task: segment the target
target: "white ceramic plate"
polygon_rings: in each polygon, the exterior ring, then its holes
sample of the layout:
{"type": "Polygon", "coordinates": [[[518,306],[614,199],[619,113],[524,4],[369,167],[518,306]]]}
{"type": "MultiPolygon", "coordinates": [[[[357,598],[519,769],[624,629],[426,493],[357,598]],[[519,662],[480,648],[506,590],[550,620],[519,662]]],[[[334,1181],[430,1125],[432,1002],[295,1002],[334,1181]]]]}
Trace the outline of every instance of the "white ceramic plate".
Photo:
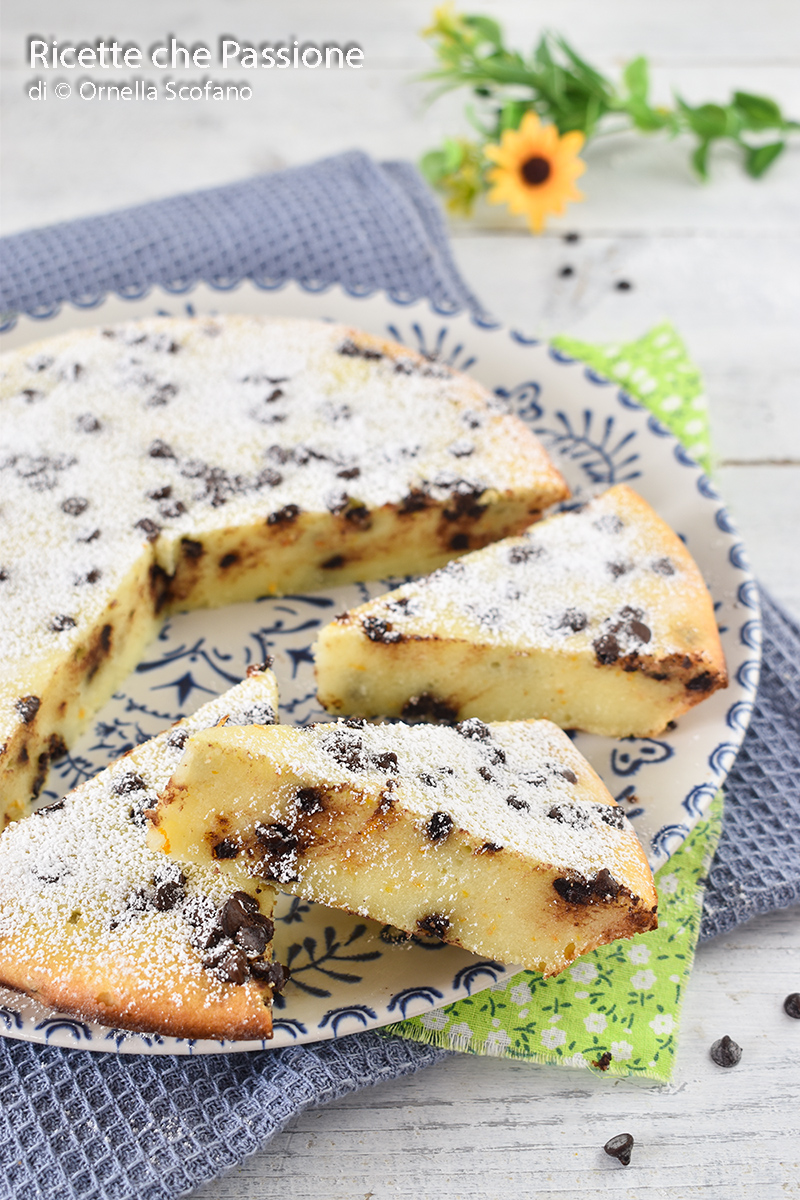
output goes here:
{"type": "MultiPolygon", "coordinates": [[[[161,291],[24,318],[0,331],[0,351],[74,328],[158,314],[233,312],[302,316],[342,321],[392,337],[469,373],[503,396],[543,440],[579,499],[619,482],[631,483],[682,537],[701,568],[714,600],[732,684],[693,710],[665,737],[615,740],[580,733],[575,740],[630,817],[655,869],[667,861],[704,813],[732,763],[747,728],[759,675],[760,620],[757,591],[736,533],[712,484],[669,432],[624,392],[547,345],[502,328],[476,324],[468,315],[436,313],[426,303],[402,304],[383,295],[355,296],[333,289],[320,293],[289,285],[271,290],[244,283],[227,291],[198,286],[186,295],[161,291]]],[[[0,1019],[8,1036],[59,1045],[137,1053],[221,1053],[327,1039],[419,1014],[484,988],[517,969],[478,959],[456,948],[417,941],[393,945],[379,925],[330,909],[285,897],[276,911],[276,956],[292,968],[292,980],[275,1010],[275,1037],[271,1043],[191,1041],[112,1030],[56,1014],[18,996],[0,991],[0,1019]]],[[[387,589],[385,580],[310,595],[268,599],[212,612],[194,612],[170,620],[122,690],[104,708],[80,743],[52,769],[44,794],[49,803],[126,750],[240,680],[247,665],[273,653],[280,688],[282,721],[297,724],[326,718],[316,703],[311,648],[317,629],[339,611],[387,589]]]]}

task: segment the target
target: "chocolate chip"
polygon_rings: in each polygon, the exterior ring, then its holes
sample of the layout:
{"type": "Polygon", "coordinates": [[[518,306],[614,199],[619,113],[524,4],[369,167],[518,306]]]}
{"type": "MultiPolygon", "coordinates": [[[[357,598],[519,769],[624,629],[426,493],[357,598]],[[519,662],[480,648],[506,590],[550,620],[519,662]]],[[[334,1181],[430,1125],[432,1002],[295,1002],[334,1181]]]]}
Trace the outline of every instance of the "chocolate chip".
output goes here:
{"type": "Polygon", "coordinates": [[[185,537],[181,539],[181,547],[184,554],[187,558],[193,559],[197,559],[204,554],[204,547],[201,542],[185,537]]]}
{"type": "Polygon", "coordinates": [[[633,564],[629,562],[616,561],[607,563],[606,567],[614,579],[616,579],[630,572],[633,568],[633,564]]]}
{"type": "Polygon", "coordinates": [[[651,570],[655,573],[662,576],[671,576],[675,574],[675,568],[670,559],[665,557],[655,561],[651,565],[651,570]]]}
{"type": "Polygon", "coordinates": [[[355,505],[347,510],[344,515],[345,520],[360,530],[364,531],[370,529],[372,524],[372,518],[368,508],[363,505],[355,505]]]}
{"type": "Polygon", "coordinates": [[[178,878],[166,880],[156,885],[154,896],[154,906],[157,911],[170,911],[184,900],[186,892],[186,879],[182,872],[178,878]]]}
{"type": "Polygon", "coordinates": [[[594,527],[599,531],[615,535],[620,533],[624,528],[624,522],[614,513],[605,513],[596,519],[593,523],[594,527]]]}
{"type": "Polygon", "coordinates": [[[64,614],[57,614],[51,621],[49,627],[52,632],[59,632],[76,627],[77,623],[74,617],[64,614]]]}
{"type": "Polygon", "coordinates": [[[180,749],[184,748],[190,736],[189,731],[185,728],[180,727],[171,731],[166,738],[167,744],[173,748],[180,749]]]}
{"type": "Polygon", "coordinates": [[[203,966],[212,971],[221,981],[239,985],[244,983],[248,975],[248,967],[246,954],[244,950],[237,946],[224,946],[214,949],[203,961],[203,966]]]}
{"type": "Polygon", "coordinates": [[[610,827],[621,830],[625,827],[625,818],[622,809],[617,805],[612,806],[608,805],[599,805],[597,807],[601,820],[610,827]]]}
{"type": "Polygon", "coordinates": [[[260,663],[255,663],[248,666],[246,670],[246,676],[249,677],[253,675],[262,673],[271,668],[273,664],[274,660],[271,655],[267,655],[265,659],[260,663]]]}
{"type": "Polygon", "coordinates": [[[296,504],[289,504],[274,512],[268,515],[266,525],[292,524],[300,514],[301,510],[296,504]]]}
{"type": "Polygon", "coordinates": [[[577,232],[571,231],[563,234],[563,240],[567,243],[574,244],[580,241],[580,236],[577,232]]]}
{"type": "Polygon", "coordinates": [[[155,500],[159,500],[169,498],[172,492],[172,485],[165,485],[147,493],[147,498],[155,500]]]}
{"type": "Polygon", "coordinates": [[[634,618],[629,621],[628,628],[629,633],[645,644],[651,640],[652,633],[649,627],[637,618],[634,618]]]}
{"type": "Polygon", "coordinates": [[[494,782],[494,777],[489,769],[485,766],[480,766],[478,769],[478,774],[488,783],[494,782]]]}
{"type": "Polygon", "coordinates": [[[47,815],[64,809],[65,803],[63,798],[48,805],[40,808],[36,810],[35,815],[40,816],[47,815]]]}
{"type": "Polygon", "coordinates": [[[167,443],[160,439],[155,439],[151,444],[148,451],[149,456],[154,458],[171,459],[175,459],[176,455],[172,449],[167,443]]]}
{"type": "Polygon", "coordinates": [[[256,823],[255,832],[264,855],[262,870],[267,877],[282,883],[297,881],[297,858],[298,840],[295,834],[284,825],[277,823],[266,825],[256,823]]]}
{"type": "Polygon", "coordinates": [[[489,842],[485,842],[473,852],[477,855],[495,854],[503,850],[503,847],[497,844],[489,842]]]}
{"type": "Polygon", "coordinates": [[[616,662],[621,655],[621,649],[614,633],[608,632],[597,638],[593,643],[593,647],[597,660],[604,665],[610,665],[616,662]]]}
{"type": "Polygon", "coordinates": [[[228,937],[233,938],[241,927],[249,924],[255,914],[260,917],[259,906],[256,899],[243,891],[237,890],[226,900],[219,913],[219,920],[222,931],[228,937]]]}
{"type": "Polygon", "coordinates": [[[248,705],[236,715],[231,718],[228,723],[233,726],[268,725],[276,724],[275,710],[267,701],[262,700],[248,705]]]}
{"type": "Polygon", "coordinates": [[[400,632],[393,630],[391,623],[377,617],[368,616],[362,619],[362,628],[369,639],[374,642],[388,644],[397,643],[403,640],[403,636],[400,632]]]}
{"type": "Polygon", "coordinates": [[[719,1067],[730,1068],[736,1066],[742,1057],[742,1048],[726,1035],[713,1043],[710,1049],[710,1057],[719,1067]]]}
{"type": "Polygon", "coordinates": [[[469,739],[483,742],[489,740],[491,736],[491,732],[487,724],[477,718],[469,718],[456,725],[456,731],[462,736],[469,739]]]}
{"type": "Polygon", "coordinates": [[[472,519],[477,519],[486,511],[487,505],[478,503],[479,498],[483,495],[485,489],[479,485],[471,484],[463,480],[459,480],[449,498],[451,507],[443,510],[443,517],[449,521],[456,521],[465,517],[472,519]]]}
{"type": "Polygon", "coordinates": [[[508,556],[508,560],[510,564],[519,564],[543,556],[543,548],[536,546],[529,546],[520,544],[511,547],[508,556]]]}
{"type": "Polygon", "coordinates": [[[451,550],[465,550],[469,548],[469,535],[465,533],[458,533],[451,538],[449,545],[451,550]]]}
{"type": "Polygon", "coordinates": [[[94,415],[86,413],[77,417],[76,422],[76,426],[78,430],[87,433],[99,432],[102,428],[102,424],[94,415]]]}
{"type": "Polygon", "coordinates": [[[437,811],[432,815],[425,828],[426,835],[433,843],[441,843],[447,839],[452,831],[454,824],[452,817],[444,811],[437,811]]]}
{"type": "Polygon", "coordinates": [[[325,738],[321,743],[322,748],[338,762],[350,770],[355,771],[366,770],[368,763],[361,740],[357,735],[346,733],[343,729],[338,729],[330,736],[325,738]]]}
{"type": "Polygon", "coordinates": [[[687,681],[686,685],[687,689],[693,691],[705,692],[710,690],[714,687],[715,680],[714,676],[709,672],[705,672],[687,681]]]}
{"type": "Polygon", "coordinates": [[[219,561],[219,567],[222,569],[226,569],[239,561],[239,554],[236,552],[230,552],[222,557],[219,561]]]}
{"type": "Polygon", "coordinates": [[[10,578],[10,573],[8,568],[0,565],[0,582],[4,582],[10,578]]]}
{"type": "Polygon", "coordinates": [[[512,808],[518,811],[529,811],[529,806],[527,802],[516,795],[511,794],[505,798],[505,802],[512,808]]]}
{"type": "Polygon", "coordinates": [[[314,814],[324,810],[323,799],[323,794],[318,788],[312,787],[307,787],[298,790],[295,797],[295,802],[297,807],[301,812],[309,814],[314,814]]]}
{"type": "Polygon", "coordinates": [[[76,538],[78,542],[84,544],[89,544],[97,540],[101,537],[101,530],[98,528],[84,536],[76,538]]]}
{"type": "Polygon", "coordinates": [[[396,752],[385,752],[372,755],[372,764],[379,770],[388,772],[399,773],[399,768],[396,752]]]}
{"type": "Polygon", "coordinates": [[[418,777],[421,783],[428,787],[434,787],[438,786],[438,780],[432,775],[423,772],[418,775],[418,777]]]}
{"type": "Polygon", "coordinates": [[[148,542],[154,542],[158,537],[161,531],[161,527],[149,518],[143,518],[135,523],[134,528],[140,529],[145,535],[148,542]]]}
{"type": "Polygon", "coordinates": [[[376,349],[360,346],[351,339],[347,339],[336,349],[338,354],[349,357],[360,357],[369,361],[382,359],[384,357],[382,353],[376,349]]]}
{"type": "Polygon", "coordinates": [[[565,824],[575,828],[588,828],[590,823],[589,818],[585,811],[570,804],[558,804],[552,806],[547,812],[546,816],[560,824],[565,824]]]}
{"type": "Polygon", "coordinates": [[[398,512],[404,514],[417,512],[426,509],[431,502],[431,496],[423,490],[417,488],[413,488],[401,501],[398,508],[398,512]]]}
{"type": "Polygon", "coordinates": [[[571,608],[566,610],[559,621],[558,628],[563,629],[568,629],[575,634],[585,629],[588,623],[588,615],[576,609],[571,608]]]}
{"type": "Polygon", "coordinates": [[[794,1019],[800,1019],[800,993],[792,993],[787,996],[784,1001],[783,1006],[785,1013],[790,1017],[794,1019]]]}
{"type": "Polygon", "coordinates": [[[225,838],[212,847],[212,856],[216,859],[223,860],[232,859],[237,857],[241,849],[240,845],[233,839],[225,838]]]}
{"type": "Polygon", "coordinates": [[[616,1159],[624,1166],[629,1165],[631,1158],[631,1153],[634,1143],[633,1137],[628,1133],[623,1133],[614,1136],[606,1142],[603,1148],[608,1155],[616,1159]]]}
{"type": "Polygon", "coordinates": [[[574,784],[578,782],[577,776],[573,770],[566,766],[561,766],[554,769],[554,774],[560,777],[569,783],[574,784]]]}
{"type": "Polygon", "coordinates": [[[98,568],[93,568],[84,575],[76,578],[76,585],[87,584],[93,584],[99,581],[102,576],[102,571],[98,568]]]}
{"type": "Polygon", "coordinates": [[[356,717],[351,717],[343,720],[342,724],[349,728],[358,729],[364,728],[367,723],[364,718],[356,717]]]}
{"type": "Polygon", "coordinates": [[[174,519],[186,512],[186,508],[182,501],[178,499],[172,501],[162,502],[159,506],[159,515],[164,519],[174,519]]]}
{"type": "Polygon", "coordinates": [[[89,507],[89,503],[88,499],[81,497],[71,497],[64,500],[61,505],[62,511],[69,515],[75,516],[79,516],[89,507]]]}
{"type": "Polygon", "coordinates": [[[146,789],[146,784],[142,777],[136,773],[132,772],[127,772],[114,781],[112,788],[113,793],[120,795],[126,795],[136,791],[146,789]]]}
{"type": "Polygon", "coordinates": [[[24,724],[29,724],[33,721],[37,714],[41,705],[41,701],[39,697],[34,695],[26,695],[16,699],[15,704],[16,710],[24,724]]]}
{"type": "Polygon", "coordinates": [[[340,554],[332,556],[321,563],[321,568],[325,570],[330,570],[339,569],[345,564],[345,557],[340,554]]]}
{"type": "Polygon", "coordinates": [[[558,273],[560,277],[565,278],[571,277],[574,273],[574,268],[570,265],[565,265],[560,268],[558,273]]]}
{"type": "Polygon", "coordinates": [[[621,291],[629,291],[633,289],[633,285],[630,281],[623,279],[616,281],[615,286],[616,290],[621,291]]]}
{"type": "Polygon", "coordinates": [[[579,875],[572,878],[556,878],[553,882],[553,887],[561,897],[568,903],[578,905],[588,905],[595,897],[602,900],[615,898],[620,890],[620,886],[608,870],[604,868],[589,880],[579,875]]]}
{"type": "Polygon", "coordinates": [[[273,996],[279,995],[289,979],[291,974],[288,968],[277,962],[273,961],[268,963],[250,963],[250,970],[252,977],[261,983],[265,983],[271,986],[273,996]]]}
{"type": "Polygon", "coordinates": [[[260,488],[265,486],[272,487],[278,486],[283,480],[283,476],[278,472],[270,468],[264,468],[258,474],[255,479],[255,487],[260,488]]]}
{"type": "Polygon", "coordinates": [[[336,473],[337,477],[347,480],[353,479],[359,477],[361,473],[359,466],[353,466],[355,467],[343,468],[336,473]]]}
{"type": "Polygon", "coordinates": [[[454,723],[457,717],[457,711],[444,701],[438,699],[429,693],[423,693],[417,696],[410,697],[403,707],[401,714],[402,718],[407,721],[422,720],[431,720],[450,724],[454,723]]]}
{"type": "Polygon", "coordinates": [[[442,914],[432,913],[418,920],[417,925],[418,929],[422,932],[443,939],[451,924],[449,917],[442,914]]]}

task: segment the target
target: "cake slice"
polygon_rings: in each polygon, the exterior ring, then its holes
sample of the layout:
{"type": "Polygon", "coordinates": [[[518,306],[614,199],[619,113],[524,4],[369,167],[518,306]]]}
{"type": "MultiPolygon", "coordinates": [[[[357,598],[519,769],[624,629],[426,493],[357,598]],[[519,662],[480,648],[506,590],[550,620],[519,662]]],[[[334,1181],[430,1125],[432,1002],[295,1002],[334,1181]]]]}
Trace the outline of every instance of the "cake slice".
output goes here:
{"type": "Polygon", "coordinates": [[[520,530],[569,491],[531,431],[477,382],[406,348],[338,324],[220,315],[193,319],[156,318],[107,328],[76,331],[0,357],[0,824],[28,812],[52,760],[59,757],[134,665],[168,613],[434,568],[457,554],[520,530]]]}
{"type": "Polygon", "coordinates": [[[403,586],[341,615],[321,631],[315,650],[319,701],[333,714],[457,720],[475,716],[487,721],[544,717],[562,726],[614,737],[656,735],[688,709],[727,684],[726,669],[711,598],[695,563],[680,539],[634,490],[619,484],[580,509],[547,518],[523,533],[468,555],[423,579],[403,586]]]}
{"type": "Polygon", "coordinates": [[[379,920],[411,934],[433,935],[487,957],[552,975],[595,946],[656,927],[656,899],[651,874],[634,831],[599,779],[564,733],[548,722],[512,722],[487,725],[473,718],[454,728],[424,725],[369,725],[356,721],[299,728],[215,728],[190,737],[182,760],[152,813],[148,842],[178,862],[215,866],[238,887],[264,879],[303,897],[379,920]]]}
{"type": "Polygon", "coordinates": [[[245,681],[163,734],[140,745],[60,801],[7,828],[0,841],[0,982],[61,1011],[114,1027],[191,1038],[270,1038],[272,997],[286,979],[284,969],[272,959],[274,889],[265,880],[247,879],[237,886],[212,867],[179,866],[146,847],[144,811],[170,777],[191,734],[224,720],[232,725],[275,721],[277,690],[272,671],[256,669],[245,681]]]}

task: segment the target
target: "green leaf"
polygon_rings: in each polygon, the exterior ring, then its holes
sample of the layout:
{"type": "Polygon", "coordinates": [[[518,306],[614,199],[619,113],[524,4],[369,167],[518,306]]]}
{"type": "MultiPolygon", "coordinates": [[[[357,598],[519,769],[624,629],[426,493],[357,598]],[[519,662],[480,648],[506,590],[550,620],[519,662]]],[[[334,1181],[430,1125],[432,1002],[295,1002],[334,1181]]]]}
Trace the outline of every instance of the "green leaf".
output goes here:
{"type": "Polygon", "coordinates": [[[433,150],[426,153],[420,160],[420,168],[424,176],[432,186],[437,186],[448,172],[445,166],[445,153],[441,150],[433,150]]]}
{"type": "Polygon", "coordinates": [[[500,113],[500,123],[499,127],[501,132],[510,129],[514,130],[518,128],[525,114],[531,107],[530,103],[525,101],[509,100],[503,106],[500,113]]]}
{"type": "Polygon", "coordinates": [[[649,90],[649,70],[646,58],[641,56],[628,63],[623,72],[623,80],[631,96],[642,102],[646,102],[649,90]]]}
{"type": "Polygon", "coordinates": [[[744,128],[753,131],[758,131],[770,128],[782,128],[784,124],[784,119],[778,105],[769,98],[742,92],[734,92],[733,104],[740,114],[744,128]]]}
{"type": "Polygon", "coordinates": [[[672,114],[665,110],[660,111],[652,108],[644,101],[633,98],[624,106],[630,116],[636,128],[647,133],[659,131],[671,124],[672,114]]]}
{"type": "Polygon", "coordinates": [[[503,37],[500,25],[491,18],[480,15],[464,16],[464,24],[475,30],[483,40],[493,45],[498,49],[503,48],[503,37]]]}
{"type": "Polygon", "coordinates": [[[780,141],[754,148],[749,146],[746,151],[745,168],[753,178],[760,178],[785,149],[785,142],[780,141]]]}
{"type": "Polygon", "coordinates": [[[458,170],[462,163],[464,156],[464,149],[463,144],[451,138],[447,138],[444,143],[443,148],[443,167],[445,172],[449,174],[458,170]]]}
{"type": "Polygon", "coordinates": [[[703,181],[707,182],[709,177],[707,163],[708,153],[710,142],[706,140],[701,142],[696,148],[692,154],[691,159],[694,169],[703,181]]]}
{"type": "Polygon", "coordinates": [[[709,140],[725,136],[728,130],[728,119],[726,111],[722,106],[708,103],[692,109],[688,104],[684,109],[691,129],[703,140],[709,140]]]}

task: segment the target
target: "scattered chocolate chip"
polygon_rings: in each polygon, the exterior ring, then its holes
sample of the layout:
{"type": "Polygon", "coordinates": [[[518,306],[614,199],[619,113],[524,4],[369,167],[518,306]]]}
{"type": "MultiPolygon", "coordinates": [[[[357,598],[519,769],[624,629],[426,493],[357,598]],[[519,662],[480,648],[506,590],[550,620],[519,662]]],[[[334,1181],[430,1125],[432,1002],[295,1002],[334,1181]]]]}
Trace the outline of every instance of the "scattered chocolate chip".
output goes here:
{"type": "Polygon", "coordinates": [[[623,279],[616,281],[615,286],[616,290],[621,291],[629,291],[633,289],[633,285],[630,281],[623,279]]]}
{"type": "Polygon", "coordinates": [[[688,681],[686,685],[687,689],[693,691],[705,692],[710,690],[714,687],[715,680],[714,676],[708,672],[704,672],[688,681]]]}
{"type": "Polygon", "coordinates": [[[423,772],[418,775],[418,777],[421,783],[428,787],[434,787],[438,786],[438,781],[435,777],[428,773],[423,772]]]}
{"type": "Polygon", "coordinates": [[[546,816],[560,824],[566,824],[574,828],[587,828],[590,823],[588,816],[584,810],[578,808],[571,804],[555,804],[548,811],[546,816]]]}
{"type": "Polygon", "coordinates": [[[362,619],[362,628],[369,639],[374,642],[388,644],[397,643],[403,640],[403,636],[400,632],[393,630],[391,623],[377,617],[368,616],[362,619]]]}
{"type": "Polygon", "coordinates": [[[250,704],[229,719],[228,723],[233,726],[268,725],[276,724],[275,712],[272,706],[266,701],[262,700],[250,704]]]}
{"type": "Polygon", "coordinates": [[[572,231],[563,234],[563,239],[566,243],[573,244],[580,242],[580,237],[579,233],[572,231]]]}
{"type": "Polygon", "coordinates": [[[227,936],[233,938],[240,928],[247,923],[254,914],[260,914],[257,900],[245,892],[238,890],[225,902],[219,914],[219,920],[223,933],[227,936]]]}
{"type": "Polygon", "coordinates": [[[342,724],[349,728],[357,729],[364,728],[367,723],[364,718],[356,717],[351,717],[343,720],[342,724]]]}
{"type": "Polygon", "coordinates": [[[163,519],[174,519],[186,512],[186,508],[182,501],[178,499],[177,500],[167,501],[160,503],[158,508],[159,514],[163,519]]]}
{"type": "Polygon", "coordinates": [[[93,584],[99,581],[102,576],[102,571],[98,568],[93,568],[84,575],[76,578],[76,585],[87,584],[93,584]]]}
{"type": "Polygon", "coordinates": [[[185,537],[181,539],[181,547],[184,554],[187,558],[194,559],[201,557],[204,553],[204,547],[201,542],[185,537]]]}
{"type": "Polygon", "coordinates": [[[183,749],[189,739],[190,734],[186,728],[180,727],[171,731],[168,735],[166,740],[168,745],[173,748],[179,749],[183,749]]]}
{"type": "Polygon", "coordinates": [[[671,576],[675,574],[675,568],[670,559],[665,557],[655,561],[651,565],[651,570],[655,573],[662,576],[671,576]]]}
{"type": "Polygon", "coordinates": [[[568,278],[574,275],[574,268],[570,265],[565,265],[560,268],[558,273],[560,277],[564,278],[568,278]]]}
{"type": "Polygon", "coordinates": [[[484,766],[480,766],[478,769],[478,774],[488,783],[494,782],[494,777],[488,767],[484,766]]]}
{"type": "Polygon", "coordinates": [[[457,719],[457,711],[445,702],[428,693],[423,693],[417,696],[410,697],[403,707],[401,714],[402,718],[407,721],[422,720],[428,720],[452,724],[457,719]]]}
{"type": "Polygon", "coordinates": [[[248,967],[246,954],[244,950],[237,946],[229,946],[224,944],[220,947],[215,948],[203,961],[203,966],[212,971],[221,981],[239,985],[243,984],[248,976],[248,967]]]}
{"type": "Polygon", "coordinates": [[[362,739],[355,735],[347,733],[341,729],[335,729],[331,736],[325,738],[321,743],[322,748],[333,757],[335,761],[353,771],[365,770],[369,764],[365,754],[362,739]]]}
{"type": "Polygon", "coordinates": [[[596,1068],[603,1072],[607,1071],[613,1060],[613,1057],[610,1051],[604,1051],[601,1055],[598,1060],[595,1060],[592,1065],[596,1068]]]}
{"type": "Polygon", "coordinates": [[[238,562],[240,557],[237,552],[231,552],[224,555],[219,561],[219,567],[222,569],[226,569],[238,562]]]}
{"type": "Polygon", "coordinates": [[[713,1043],[710,1049],[710,1057],[719,1067],[730,1068],[736,1066],[742,1057],[742,1048],[726,1035],[713,1043]]]}
{"type": "Polygon", "coordinates": [[[307,787],[298,790],[295,799],[296,806],[301,812],[309,814],[314,814],[324,810],[323,799],[323,794],[318,788],[312,787],[307,787]]]}
{"type": "Polygon", "coordinates": [[[603,1148],[606,1153],[613,1158],[617,1159],[623,1166],[629,1165],[631,1158],[631,1153],[634,1143],[633,1137],[628,1133],[623,1133],[614,1136],[606,1142],[603,1148]]]}
{"type": "Polygon", "coordinates": [[[559,766],[554,769],[553,773],[571,784],[576,784],[578,780],[577,776],[573,770],[566,766],[559,766]]]}
{"type": "Polygon", "coordinates": [[[10,573],[8,568],[0,565],[0,582],[4,582],[10,578],[10,573]]]}
{"type": "Polygon", "coordinates": [[[278,962],[274,961],[267,963],[255,962],[249,965],[252,977],[261,983],[265,983],[271,986],[273,996],[279,995],[291,976],[290,970],[278,962]]]}
{"type": "Polygon", "coordinates": [[[321,568],[325,570],[331,570],[340,569],[345,563],[345,557],[340,554],[332,556],[321,563],[321,568]]]}
{"type": "Polygon", "coordinates": [[[356,342],[351,339],[346,339],[337,349],[338,354],[349,357],[360,357],[366,360],[381,360],[384,356],[381,351],[372,348],[359,346],[356,342]]]}
{"type": "Polygon", "coordinates": [[[584,630],[588,624],[588,615],[575,609],[570,608],[565,611],[558,624],[558,629],[567,629],[574,633],[584,630]]]}
{"type": "Polygon", "coordinates": [[[544,548],[536,546],[528,546],[520,544],[511,547],[509,551],[508,558],[509,563],[514,564],[519,564],[542,556],[544,548]]]}
{"type": "Polygon", "coordinates": [[[494,843],[486,842],[473,852],[477,855],[482,855],[498,853],[503,850],[503,847],[494,843]]]}
{"type": "Polygon", "coordinates": [[[784,1012],[790,1017],[794,1019],[800,1019],[800,993],[792,993],[786,997],[783,1004],[784,1012]]]}
{"type": "Polygon", "coordinates": [[[170,498],[172,491],[172,485],[165,485],[147,493],[147,498],[154,500],[160,500],[170,498]]]}
{"type": "Polygon", "coordinates": [[[300,514],[301,510],[296,504],[289,504],[278,510],[270,514],[267,518],[266,525],[290,524],[294,522],[300,514]]]}
{"type": "Polygon", "coordinates": [[[399,769],[396,752],[383,752],[372,755],[372,764],[379,770],[387,772],[398,773],[399,769]]]}
{"type": "Polygon", "coordinates": [[[282,883],[294,882],[297,878],[297,860],[298,840],[295,834],[284,825],[277,823],[266,825],[256,823],[255,832],[264,855],[262,870],[270,878],[282,883]]]}
{"type": "Polygon", "coordinates": [[[149,518],[143,518],[135,523],[134,528],[140,529],[145,535],[148,542],[154,542],[158,537],[161,531],[161,527],[149,518]]]}
{"type": "Polygon", "coordinates": [[[454,824],[452,817],[444,811],[437,811],[431,817],[426,826],[425,831],[428,838],[435,843],[440,843],[446,840],[452,831],[454,824]]]}
{"type": "Polygon", "coordinates": [[[337,477],[342,479],[349,480],[359,477],[361,473],[359,466],[353,466],[355,467],[343,468],[336,473],[337,477]]]}
{"type": "Polygon", "coordinates": [[[267,655],[263,662],[251,664],[247,667],[246,674],[248,678],[253,675],[262,673],[272,667],[274,660],[271,655],[267,655]]]}
{"type": "Polygon", "coordinates": [[[94,415],[86,413],[77,417],[76,422],[76,426],[78,430],[87,433],[99,432],[102,428],[102,424],[94,415]]]}
{"type": "Polygon", "coordinates": [[[24,724],[29,724],[33,721],[37,714],[41,705],[41,701],[39,697],[34,695],[28,695],[17,698],[15,702],[15,708],[21,719],[24,724]]]}
{"type": "Polygon", "coordinates": [[[149,456],[154,458],[175,459],[176,455],[172,449],[167,443],[160,439],[155,439],[151,444],[148,451],[149,456]]]}
{"type": "Polygon", "coordinates": [[[216,859],[232,859],[238,856],[241,848],[239,844],[234,840],[229,838],[225,838],[212,847],[212,856],[216,859]]]}
{"type": "Polygon", "coordinates": [[[35,815],[40,816],[48,815],[55,812],[63,810],[65,806],[65,801],[63,798],[48,805],[40,808],[36,810],[35,815]]]}
{"type": "Polygon", "coordinates": [[[64,614],[57,614],[51,621],[49,627],[52,632],[60,632],[76,627],[77,623],[74,617],[64,614]]]}
{"type": "Polygon", "coordinates": [[[283,481],[283,476],[278,472],[270,468],[264,468],[257,475],[254,482],[256,488],[260,488],[265,486],[272,487],[278,486],[283,481]]]}
{"type": "Polygon", "coordinates": [[[126,795],[133,792],[146,789],[146,785],[141,776],[133,772],[127,772],[114,781],[112,788],[113,793],[120,795],[126,795]]]}
{"type": "Polygon", "coordinates": [[[64,500],[61,505],[62,511],[69,515],[75,516],[79,516],[89,507],[89,503],[88,499],[81,497],[71,497],[64,500]]]}
{"type": "Polygon", "coordinates": [[[170,911],[184,900],[186,893],[186,879],[181,871],[177,878],[167,879],[156,884],[154,895],[154,906],[157,911],[170,911]]]}
{"type": "Polygon", "coordinates": [[[101,537],[101,530],[98,528],[85,535],[77,538],[78,543],[89,544],[97,540],[101,537]]]}
{"type": "Polygon", "coordinates": [[[433,913],[419,919],[417,923],[418,929],[422,932],[439,938],[443,938],[450,927],[450,920],[446,915],[433,913]]]}
{"type": "Polygon", "coordinates": [[[360,530],[365,531],[371,528],[372,522],[372,517],[367,507],[363,505],[355,505],[347,510],[344,514],[345,520],[352,525],[360,530]]]}
{"type": "Polygon", "coordinates": [[[512,808],[518,811],[529,811],[529,806],[527,802],[516,795],[510,795],[505,798],[505,802],[512,808]]]}
{"type": "Polygon", "coordinates": [[[472,519],[477,519],[486,511],[487,505],[478,503],[479,498],[483,495],[485,489],[479,485],[471,484],[463,480],[459,480],[449,498],[451,507],[444,509],[442,515],[447,521],[456,521],[466,517],[472,519]]]}
{"type": "Polygon", "coordinates": [[[608,870],[604,867],[593,879],[588,880],[582,876],[578,876],[571,878],[556,878],[553,882],[553,887],[561,897],[568,903],[578,905],[588,905],[595,897],[602,900],[615,898],[620,890],[620,886],[608,870]]]}
{"type": "Polygon", "coordinates": [[[597,807],[601,820],[610,827],[620,830],[624,828],[625,824],[625,819],[623,811],[618,805],[613,806],[609,805],[601,805],[597,807]]]}
{"type": "Polygon", "coordinates": [[[451,538],[449,545],[451,550],[465,550],[469,548],[469,535],[465,533],[458,533],[451,538]]]}
{"type": "Polygon", "coordinates": [[[615,580],[630,572],[633,568],[633,564],[628,562],[617,561],[606,563],[607,569],[615,580]]]}

